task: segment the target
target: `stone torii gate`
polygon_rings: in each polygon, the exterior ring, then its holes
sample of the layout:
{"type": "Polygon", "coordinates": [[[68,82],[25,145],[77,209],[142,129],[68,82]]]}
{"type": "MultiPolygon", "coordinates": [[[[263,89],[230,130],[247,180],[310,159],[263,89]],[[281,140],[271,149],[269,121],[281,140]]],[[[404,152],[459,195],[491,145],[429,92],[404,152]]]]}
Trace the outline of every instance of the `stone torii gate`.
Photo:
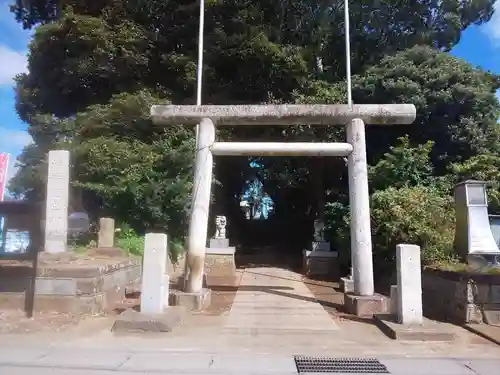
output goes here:
{"type": "Polygon", "coordinates": [[[186,293],[202,293],[204,260],[206,246],[212,178],[213,155],[246,155],[317,156],[348,156],[349,195],[351,222],[351,250],[354,284],[353,306],[366,302],[371,303],[374,297],[373,267],[366,151],[365,124],[384,125],[410,124],[416,119],[416,109],[414,105],[408,104],[392,105],[205,105],[200,106],[156,105],[151,108],[152,122],[158,125],[199,125],[193,193],[192,211],[190,221],[186,262],[190,272],[186,285],[186,293]],[[215,142],[215,126],[228,126],[251,125],[257,126],[276,125],[287,126],[300,124],[315,125],[334,125],[347,126],[347,143],[327,143],[227,142],[215,142]]]}

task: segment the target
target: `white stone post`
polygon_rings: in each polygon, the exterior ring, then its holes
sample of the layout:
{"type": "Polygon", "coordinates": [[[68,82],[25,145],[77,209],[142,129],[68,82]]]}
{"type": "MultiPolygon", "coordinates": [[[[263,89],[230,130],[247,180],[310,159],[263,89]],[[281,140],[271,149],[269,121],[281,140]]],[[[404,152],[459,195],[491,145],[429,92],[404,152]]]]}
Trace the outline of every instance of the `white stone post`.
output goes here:
{"type": "Polygon", "coordinates": [[[215,142],[215,127],[212,121],[207,118],[203,118],[199,125],[198,140],[197,144],[193,192],[192,207],[189,229],[187,255],[186,260],[189,271],[186,286],[186,292],[197,293],[201,293],[203,286],[203,273],[207,235],[212,178],[213,156],[210,147],[215,142]]]}
{"type": "Polygon", "coordinates": [[[99,222],[98,245],[99,248],[111,248],[114,246],[115,230],[115,223],[114,219],[110,218],[100,218],[99,222]]]}
{"type": "Polygon", "coordinates": [[[399,323],[407,325],[418,324],[423,324],[422,299],[421,272],[420,251],[420,247],[416,245],[404,244],[400,244],[396,246],[397,266],[397,313],[399,323]]]}
{"type": "Polygon", "coordinates": [[[353,147],[353,151],[348,157],[349,204],[350,203],[351,226],[350,230],[351,236],[351,251],[354,285],[354,294],[360,296],[372,296],[374,292],[373,267],[371,232],[367,165],[366,150],[365,125],[361,119],[353,119],[347,126],[347,140],[353,147]]]}
{"type": "Polygon", "coordinates": [[[149,314],[160,314],[168,304],[168,287],[169,279],[166,273],[166,265],[168,254],[168,250],[167,235],[158,233],[147,233],[145,239],[142,276],[141,293],[141,300],[140,311],[149,314]]]}
{"type": "Polygon", "coordinates": [[[70,155],[68,150],[55,150],[48,153],[48,169],[46,199],[45,239],[45,244],[44,248],[45,252],[54,254],[63,252],[67,250],[68,220],[69,181],[70,155]]]}

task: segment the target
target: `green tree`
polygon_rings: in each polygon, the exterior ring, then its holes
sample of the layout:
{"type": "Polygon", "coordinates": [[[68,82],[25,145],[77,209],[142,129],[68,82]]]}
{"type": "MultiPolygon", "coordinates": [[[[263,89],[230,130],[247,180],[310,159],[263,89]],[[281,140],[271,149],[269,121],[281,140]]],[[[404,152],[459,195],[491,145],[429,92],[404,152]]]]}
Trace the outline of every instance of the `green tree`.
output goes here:
{"type": "MultiPolygon", "coordinates": [[[[44,155],[49,149],[63,148],[71,150],[72,185],[85,191],[87,208],[95,213],[111,215],[120,221],[125,221],[141,232],[147,229],[164,229],[175,238],[181,238],[186,229],[186,222],[192,185],[192,171],[194,140],[190,130],[180,126],[169,128],[155,128],[149,117],[149,106],[162,101],[145,90],[129,94],[117,94],[108,104],[91,106],[71,118],[55,120],[51,123],[52,128],[58,130],[58,136],[48,143],[39,142],[29,146],[20,158],[20,169],[11,184],[15,194],[41,199],[45,191],[46,161],[44,155]]],[[[31,128],[35,140],[46,134],[39,129],[31,128]]]]}
{"type": "Polygon", "coordinates": [[[412,125],[388,128],[379,127],[369,131],[369,149],[377,158],[384,145],[394,143],[398,137],[408,133],[412,143],[421,144],[431,140],[434,144],[431,154],[431,160],[439,175],[445,173],[449,163],[465,160],[475,155],[499,150],[499,137],[497,121],[500,115],[500,106],[495,92],[500,86],[499,76],[483,71],[460,59],[424,46],[416,46],[398,54],[384,58],[380,64],[369,68],[362,74],[353,79],[353,100],[358,103],[413,103],[417,109],[417,119],[412,125]]]}
{"type": "MultiPolygon", "coordinates": [[[[185,129],[157,129],[148,121],[148,107],[153,103],[167,102],[189,104],[194,102],[198,40],[198,3],[175,0],[16,0],[12,6],[13,15],[26,28],[36,28],[29,49],[29,73],[17,77],[17,112],[28,125],[35,142],[20,159],[21,168],[13,184],[17,193],[43,198],[44,164],[35,160],[51,149],[63,147],[71,149],[76,160],[74,180],[117,214],[127,216],[133,211],[142,215],[133,219],[137,226],[171,225],[186,202],[189,185],[182,189],[173,182],[186,183],[191,177],[188,160],[192,155],[192,131],[185,129]],[[126,169],[127,177],[117,174],[126,169]],[[147,190],[148,183],[157,185],[147,190]],[[180,201],[166,199],[174,196],[180,201]],[[171,163],[173,171],[166,171],[171,163]]],[[[459,2],[455,0],[395,1],[351,1],[354,99],[356,103],[415,103],[419,116],[414,127],[368,129],[369,154],[373,165],[405,133],[414,145],[434,141],[431,159],[436,174],[447,170],[441,166],[496,148],[497,139],[493,120],[498,117],[498,102],[494,95],[499,79],[444,53],[457,43],[463,30],[471,24],[481,24],[491,18],[494,0],[459,2]]],[[[336,103],[345,101],[345,77],[343,1],[287,1],[213,0],[206,3],[203,99],[208,104],[259,103],[336,103]]],[[[280,192],[283,203],[290,199],[307,201],[293,215],[302,216],[309,211],[321,189],[332,191],[331,198],[345,196],[345,167],[342,161],[324,161],[321,168],[312,168],[315,161],[293,160],[272,160],[272,190],[280,192]],[[317,190],[313,195],[307,184],[317,190]]],[[[341,128],[299,126],[287,129],[276,127],[238,127],[219,132],[219,139],[246,140],[343,140],[344,133],[341,128]]],[[[227,187],[224,199],[231,200],[242,168],[248,161],[241,159],[217,168],[219,177],[227,187]]]]}
{"type": "Polygon", "coordinates": [[[433,146],[433,142],[429,141],[422,145],[418,145],[415,147],[410,147],[410,142],[408,136],[399,138],[398,146],[391,146],[389,152],[375,165],[369,168],[370,187],[374,190],[383,190],[389,187],[399,188],[405,186],[426,185],[430,183],[433,171],[429,156],[433,146]]]}
{"type": "Polygon", "coordinates": [[[371,206],[372,238],[374,249],[374,257],[377,270],[379,274],[390,274],[394,271],[395,251],[397,244],[408,243],[419,245],[422,250],[422,264],[427,265],[448,260],[453,257],[453,244],[455,224],[455,217],[452,198],[448,195],[444,195],[431,187],[419,186],[414,187],[390,188],[375,192],[371,198],[371,206]]]}

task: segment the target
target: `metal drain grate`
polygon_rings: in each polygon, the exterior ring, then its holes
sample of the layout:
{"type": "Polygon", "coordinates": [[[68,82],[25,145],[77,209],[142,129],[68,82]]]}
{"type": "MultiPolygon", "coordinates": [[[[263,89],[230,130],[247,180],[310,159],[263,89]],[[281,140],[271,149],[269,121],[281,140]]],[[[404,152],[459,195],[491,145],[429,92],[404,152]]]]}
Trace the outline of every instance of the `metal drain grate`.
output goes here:
{"type": "Polygon", "coordinates": [[[378,374],[389,373],[386,367],[376,359],[368,358],[342,358],[320,357],[295,356],[295,361],[298,373],[357,373],[378,374]]]}

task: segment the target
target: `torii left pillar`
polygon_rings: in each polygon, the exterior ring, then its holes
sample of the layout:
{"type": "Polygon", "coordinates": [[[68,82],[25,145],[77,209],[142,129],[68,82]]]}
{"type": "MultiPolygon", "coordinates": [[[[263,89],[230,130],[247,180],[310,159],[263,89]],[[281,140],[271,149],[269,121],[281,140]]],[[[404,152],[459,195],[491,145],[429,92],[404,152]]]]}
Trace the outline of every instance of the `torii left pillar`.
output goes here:
{"type": "Polygon", "coordinates": [[[189,272],[186,282],[185,291],[189,293],[201,293],[203,289],[203,273],[207,235],[212,178],[213,166],[213,156],[210,148],[215,141],[215,129],[214,124],[210,118],[203,118],[199,125],[198,138],[196,156],[191,217],[190,219],[188,241],[188,248],[186,261],[188,266],[189,272]]]}
{"type": "Polygon", "coordinates": [[[170,294],[172,298],[172,304],[184,306],[189,310],[199,311],[207,307],[210,303],[210,290],[203,287],[204,266],[210,203],[213,166],[213,156],[210,147],[214,144],[215,138],[215,127],[213,121],[209,118],[202,117],[199,123],[199,127],[195,163],[194,183],[192,193],[192,202],[187,245],[185,274],[184,290],[180,291],[172,290],[170,294]]]}

